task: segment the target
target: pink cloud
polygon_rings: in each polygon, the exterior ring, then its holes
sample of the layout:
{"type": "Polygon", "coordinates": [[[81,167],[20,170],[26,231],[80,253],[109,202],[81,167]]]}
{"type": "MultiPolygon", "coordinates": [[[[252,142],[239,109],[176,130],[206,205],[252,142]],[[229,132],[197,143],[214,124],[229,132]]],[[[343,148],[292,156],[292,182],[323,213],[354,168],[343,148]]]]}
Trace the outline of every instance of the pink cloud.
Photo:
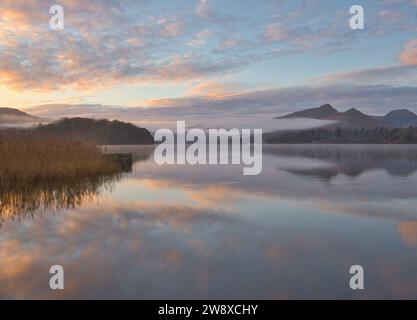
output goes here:
{"type": "Polygon", "coordinates": [[[288,31],[282,25],[278,24],[272,24],[267,27],[267,29],[265,33],[265,38],[269,41],[285,41],[290,39],[290,35],[288,31]]]}
{"type": "Polygon", "coordinates": [[[417,64],[417,39],[412,39],[406,44],[404,49],[402,53],[400,55],[400,59],[403,64],[409,65],[413,65],[417,64]]]}
{"type": "Polygon", "coordinates": [[[404,20],[404,15],[400,12],[392,10],[384,10],[379,12],[379,17],[390,23],[395,23],[401,21],[403,18],[404,20]]]}
{"type": "Polygon", "coordinates": [[[199,4],[196,11],[197,15],[202,18],[206,18],[208,15],[209,11],[209,7],[208,0],[200,0],[199,4]]]}
{"type": "Polygon", "coordinates": [[[189,41],[188,44],[191,46],[199,47],[200,46],[204,46],[207,42],[211,34],[211,31],[208,29],[206,29],[196,34],[195,38],[189,41]]]}
{"type": "Polygon", "coordinates": [[[186,92],[186,96],[201,96],[210,98],[215,99],[220,99],[234,94],[239,90],[239,85],[232,83],[223,83],[212,81],[208,81],[206,82],[202,82],[191,88],[186,92]]]}
{"type": "Polygon", "coordinates": [[[161,28],[160,33],[162,36],[169,37],[174,37],[178,36],[182,34],[184,28],[184,24],[176,18],[172,18],[166,19],[167,18],[163,18],[158,21],[158,26],[162,27],[161,28]]]}
{"type": "Polygon", "coordinates": [[[417,245],[417,222],[415,221],[402,221],[398,226],[398,230],[402,238],[406,244],[412,247],[416,247],[417,245]]]}

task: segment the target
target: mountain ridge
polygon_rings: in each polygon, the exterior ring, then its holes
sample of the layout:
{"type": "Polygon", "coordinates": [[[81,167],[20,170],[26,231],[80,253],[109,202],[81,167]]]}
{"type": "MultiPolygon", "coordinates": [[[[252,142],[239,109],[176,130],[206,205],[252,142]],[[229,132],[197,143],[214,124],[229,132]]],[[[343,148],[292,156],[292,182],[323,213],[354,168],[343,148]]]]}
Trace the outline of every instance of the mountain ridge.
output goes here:
{"type": "Polygon", "coordinates": [[[38,118],[20,110],[19,109],[11,108],[0,107],[0,124],[20,124],[24,123],[33,122],[37,120],[38,118]]]}
{"type": "Polygon", "coordinates": [[[325,127],[340,127],[344,129],[356,129],[395,128],[417,127],[417,115],[407,109],[397,109],[390,111],[383,116],[368,115],[355,108],[348,109],[348,111],[340,112],[329,104],[325,104],[316,108],[311,108],[299,111],[282,116],[277,117],[274,119],[306,118],[321,120],[333,120],[338,122],[325,127]]]}
{"type": "Polygon", "coordinates": [[[68,136],[81,138],[93,143],[104,145],[111,145],[130,144],[134,145],[141,144],[154,144],[153,135],[145,128],[139,127],[133,124],[116,120],[83,118],[82,117],[64,118],[53,122],[49,121],[45,123],[44,119],[38,118],[17,109],[7,108],[0,108],[0,129],[8,130],[20,129],[30,130],[35,133],[58,136],[68,136]]]}
{"type": "Polygon", "coordinates": [[[44,134],[58,136],[75,136],[100,145],[136,145],[141,144],[150,145],[154,144],[154,139],[150,132],[145,128],[138,127],[133,124],[115,120],[100,119],[100,120],[78,117],[72,118],[65,118],[48,124],[44,124],[37,127],[33,128],[34,132],[44,134]]]}
{"type": "Polygon", "coordinates": [[[31,115],[30,115],[27,113],[15,108],[1,107],[0,108],[0,115],[5,115],[26,116],[34,118],[37,118],[31,115]]]}
{"type": "Polygon", "coordinates": [[[417,115],[407,109],[397,109],[389,112],[385,115],[381,117],[384,121],[390,123],[394,126],[398,128],[417,127],[417,115]]]}

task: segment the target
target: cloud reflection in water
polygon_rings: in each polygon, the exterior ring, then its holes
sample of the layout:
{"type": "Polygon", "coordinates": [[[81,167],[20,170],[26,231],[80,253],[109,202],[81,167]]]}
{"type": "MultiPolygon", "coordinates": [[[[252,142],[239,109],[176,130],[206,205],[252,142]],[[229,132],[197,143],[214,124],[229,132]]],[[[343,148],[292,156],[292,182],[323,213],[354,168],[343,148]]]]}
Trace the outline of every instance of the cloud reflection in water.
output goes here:
{"type": "Polygon", "coordinates": [[[417,162],[417,156],[408,156],[405,161],[400,154],[415,154],[414,147],[404,147],[401,152],[374,151],[375,157],[361,150],[350,150],[345,154],[340,146],[333,151],[314,150],[301,146],[290,151],[274,145],[265,149],[263,174],[256,177],[243,177],[240,166],[156,166],[151,158],[140,156],[153,149],[132,149],[137,158],[132,174],[116,184],[113,191],[104,191],[100,200],[87,201],[77,208],[64,210],[60,215],[46,214],[38,219],[6,220],[0,231],[0,298],[169,298],[334,298],[417,297],[417,248],[415,244],[417,216],[417,176],[412,169],[406,174],[397,174],[392,168],[404,168],[404,160],[411,169],[417,162]],[[358,293],[348,289],[348,269],[353,264],[362,264],[366,271],[366,291],[358,293]],[[66,289],[59,293],[48,290],[49,268],[53,264],[62,264],[66,272],[66,289]],[[333,170],[331,176],[324,179],[318,174],[304,174],[305,170],[323,170],[333,170]]]}

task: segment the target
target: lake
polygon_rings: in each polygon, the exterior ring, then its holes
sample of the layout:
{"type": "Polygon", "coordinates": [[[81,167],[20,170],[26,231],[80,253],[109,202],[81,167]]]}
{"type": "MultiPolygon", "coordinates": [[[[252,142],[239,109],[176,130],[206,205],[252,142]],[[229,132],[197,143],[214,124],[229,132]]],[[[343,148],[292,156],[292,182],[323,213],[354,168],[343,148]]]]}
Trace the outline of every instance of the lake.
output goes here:
{"type": "Polygon", "coordinates": [[[135,146],[106,147],[108,152],[132,153],[134,164],[112,180],[66,186],[57,191],[43,188],[36,191],[26,189],[24,195],[3,192],[1,197],[0,256],[0,298],[61,298],[172,299],[318,299],[417,298],[417,146],[335,145],[264,145],[263,170],[259,176],[243,176],[241,165],[156,165],[153,159],[153,147],[135,146]],[[65,269],[65,290],[53,291],[49,288],[49,267],[58,264],[65,269]],[[365,272],[365,290],[351,290],[349,269],[352,265],[361,265],[365,272]]]}

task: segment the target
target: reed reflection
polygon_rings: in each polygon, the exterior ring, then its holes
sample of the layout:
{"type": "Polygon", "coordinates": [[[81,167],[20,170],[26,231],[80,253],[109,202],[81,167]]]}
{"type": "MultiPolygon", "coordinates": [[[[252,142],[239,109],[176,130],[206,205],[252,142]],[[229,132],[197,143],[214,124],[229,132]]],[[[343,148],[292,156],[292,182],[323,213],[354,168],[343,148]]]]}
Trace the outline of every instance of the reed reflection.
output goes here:
{"type": "Polygon", "coordinates": [[[105,191],[110,191],[114,189],[115,183],[121,178],[123,173],[132,172],[132,158],[131,154],[113,154],[109,156],[104,160],[111,165],[112,170],[92,172],[80,176],[67,174],[62,174],[54,176],[49,176],[42,179],[34,179],[30,181],[16,179],[3,173],[0,183],[0,226],[5,220],[12,219],[32,218],[36,213],[41,213],[46,211],[57,212],[68,209],[74,209],[80,206],[85,202],[96,198],[105,191]]]}
{"type": "Polygon", "coordinates": [[[33,217],[35,213],[42,212],[49,210],[57,212],[66,209],[73,209],[81,205],[86,199],[92,199],[100,194],[104,190],[112,188],[114,182],[121,176],[118,174],[104,176],[88,177],[81,179],[72,179],[58,183],[51,184],[47,182],[39,184],[21,185],[14,185],[12,189],[4,189],[0,188],[0,223],[7,219],[17,219],[33,217]]]}

